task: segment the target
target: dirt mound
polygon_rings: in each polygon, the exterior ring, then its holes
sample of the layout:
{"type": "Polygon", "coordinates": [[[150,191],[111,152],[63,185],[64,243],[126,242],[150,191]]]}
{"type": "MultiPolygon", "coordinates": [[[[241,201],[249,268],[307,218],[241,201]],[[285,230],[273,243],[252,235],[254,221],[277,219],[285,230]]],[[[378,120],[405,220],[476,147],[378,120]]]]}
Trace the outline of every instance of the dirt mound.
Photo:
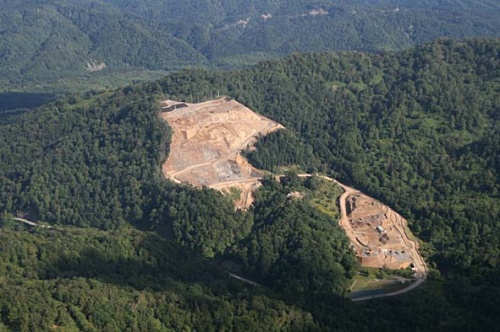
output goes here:
{"type": "Polygon", "coordinates": [[[240,196],[236,204],[238,208],[248,208],[252,202],[252,193],[260,184],[259,180],[263,174],[251,165],[239,153],[253,144],[259,135],[264,135],[285,127],[260,115],[234,100],[222,98],[201,103],[191,104],[168,100],[162,103],[162,116],[174,130],[169,156],[163,167],[163,171],[166,177],[178,183],[187,182],[198,187],[206,186],[228,193],[238,192],[240,196]]]}

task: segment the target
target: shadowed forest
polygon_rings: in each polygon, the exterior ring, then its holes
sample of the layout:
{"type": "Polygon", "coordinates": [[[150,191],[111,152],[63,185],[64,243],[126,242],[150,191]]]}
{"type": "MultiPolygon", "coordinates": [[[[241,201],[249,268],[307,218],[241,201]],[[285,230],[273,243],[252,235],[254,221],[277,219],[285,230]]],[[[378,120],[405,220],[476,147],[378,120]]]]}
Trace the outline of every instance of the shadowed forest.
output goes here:
{"type": "Polygon", "coordinates": [[[220,331],[225,330],[254,331],[263,330],[424,331],[494,330],[498,324],[500,258],[500,150],[500,42],[486,39],[458,41],[440,40],[399,53],[294,54],[289,57],[230,72],[214,72],[200,69],[184,70],[154,82],[111,91],[68,96],[16,117],[16,121],[0,125],[0,206],[2,227],[0,231],[0,329],[28,331],[58,329],[95,331],[190,330],[220,331]],[[406,217],[413,232],[422,240],[422,252],[432,268],[428,281],[407,295],[354,304],[343,296],[359,269],[348,240],[336,220],[305,200],[289,200],[289,192],[314,190],[314,180],[299,178],[291,172],[279,183],[265,177],[250,211],[235,211],[230,198],[215,191],[171,184],[162,178],[160,166],[168,154],[171,130],[158,118],[160,100],[168,99],[190,101],[207,99],[216,92],[235,99],[288,128],[260,139],[248,157],[256,167],[272,171],[281,166],[294,166],[306,171],[327,173],[374,196],[406,217]],[[25,228],[11,219],[17,213],[54,225],[55,229],[25,228]],[[260,287],[245,284],[228,276],[227,269],[260,283],[260,287]]]}

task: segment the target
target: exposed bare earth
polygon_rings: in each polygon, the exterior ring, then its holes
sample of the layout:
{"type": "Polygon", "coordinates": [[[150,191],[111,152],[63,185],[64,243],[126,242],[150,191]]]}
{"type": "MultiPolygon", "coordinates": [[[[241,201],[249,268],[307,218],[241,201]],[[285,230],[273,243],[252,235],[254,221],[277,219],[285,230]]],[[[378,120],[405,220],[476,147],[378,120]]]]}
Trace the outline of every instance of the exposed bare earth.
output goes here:
{"type": "Polygon", "coordinates": [[[385,267],[393,269],[413,267],[417,278],[425,278],[427,274],[427,268],[424,260],[418,251],[418,243],[410,239],[406,231],[407,221],[387,206],[372,198],[350,187],[344,185],[334,180],[345,190],[339,199],[341,214],[340,224],[351,240],[359,260],[363,266],[372,267],[385,267]]]}
{"type": "Polygon", "coordinates": [[[239,199],[236,203],[236,208],[248,208],[252,202],[252,193],[260,184],[259,180],[264,174],[252,166],[240,153],[253,144],[259,135],[264,135],[284,127],[279,124],[256,113],[234,100],[222,98],[201,103],[193,104],[184,103],[168,100],[162,103],[162,116],[172,128],[174,133],[172,139],[169,156],[163,167],[163,171],[166,177],[178,183],[186,182],[198,187],[205,186],[229,193],[233,187],[239,194],[239,199]]]}
{"type": "Polygon", "coordinates": [[[395,269],[411,266],[415,272],[416,281],[406,288],[393,292],[355,298],[355,301],[369,300],[376,297],[393,296],[405,293],[419,286],[426,279],[428,270],[425,261],[418,251],[418,242],[409,239],[411,235],[406,233],[407,227],[407,221],[389,207],[362,193],[350,187],[344,185],[332,179],[343,188],[344,192],[339,199],[341,214],[340,224],[345,230],[353,245],[358,259],[363,267],[384,267],[395,269]]]}
{"type": "MultiPolygon", "coordinates": [[[[329,177],[322,176],[323,179],[335,182],[345,191],[339,198],[339,202],[341,213],[339,224],[346,232],[356,253],[356,255],[362,266],[368,267],[397,269],[411,266],[415,272],[416,281],[406,288],[386,294],[381,294],[376,296],[362,297],[356,299],[357,301],[369,299],[376,297],[398,295],[415,288],[425,280],[427,275],[427,267],[425,261],[418,251],[418,242],[410,239],[412,235],[407,233],[407,221],[397,213],[385,205],[353,188],[347,186],[329,177]]],[[[303,177],[312,175],[302,173],[303,177]]]]}
{"type": "Polygon", "coordinates": [[[393,269],[405,268],[411,266],[415,268],[416,273],[425,275],[425,265],[418,251],[418,245],[415,241],[411,241],[405,231],[406,220],[387,206],[359,192],[358,193],[344,194],[343,200],[345,201],[346,217],[342,218],[341,224],[354,244],[358,259],[363,266],[372,267],[385,267],[393,269]]]}
{"type": "MultiPolygon", "coordinates": [[[[206,186],[233,195],[239,195],[236,208],[248,208],[252,202],[252,193],[259,185],[263,173],[251,165],[240,153],[252,145],[259,135],[264,135],[284,127],[279,124],[256,113],[236,101],[222,98],[202,103],[191,104],[167,100],[162,103],[162,116],[170,125],[174,132],[170,149],[169,157],[163,166],[163,171],[166,177],[178,183],[186,182],[198,187],[206,186]]],[[[331,178],[322,176],[323,179],[337,183],[344,191],[339,200],[341,215],[340,224],[347,234],[362,266],[380,268],[385,267],[393,269],[413,267],[417,281],[407,288],[383,296],[397,295],[415,287],[425,280],[427,273],[427,266],[418,251],[418,242],[410,240],[411,234],[407,234],[407,221],[388,207],[368,196],[331,178]]],[[[300,176],[312,176],[307,173],[300,176]]]]}

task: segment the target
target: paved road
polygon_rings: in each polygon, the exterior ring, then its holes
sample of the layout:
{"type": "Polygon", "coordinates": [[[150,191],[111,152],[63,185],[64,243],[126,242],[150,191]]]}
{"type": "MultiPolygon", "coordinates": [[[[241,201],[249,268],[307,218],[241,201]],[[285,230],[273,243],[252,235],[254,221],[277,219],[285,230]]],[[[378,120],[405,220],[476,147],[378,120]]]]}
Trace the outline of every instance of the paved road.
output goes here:
{"type": "Polygon", "coordinates": [[[353,302],[364,301],[373,299],[378,298],[394,296],[403,294],[417,287],[421,284],[427,279],[423,278],[420,278],[415,281],[415,282],[411,283],[408,287],[401,289],[400,290],[387,293],[376,294],[374,295],[369,295],[360,297],[356,297],[352,299],[353,302]]]}

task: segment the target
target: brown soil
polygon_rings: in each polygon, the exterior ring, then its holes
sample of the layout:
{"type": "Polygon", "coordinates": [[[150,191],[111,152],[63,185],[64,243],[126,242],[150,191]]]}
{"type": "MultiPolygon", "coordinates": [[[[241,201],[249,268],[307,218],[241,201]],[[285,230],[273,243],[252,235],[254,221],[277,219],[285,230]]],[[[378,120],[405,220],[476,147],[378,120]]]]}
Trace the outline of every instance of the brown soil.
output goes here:
{"type": "MultiPolygon", "coordinates": [[[[416,287],[419,283],[426,279],[427,273],[426,263],[418,251],[418,242],[411,240],[405,230],[408,222],[397,213],[382,203],[368,196],[329,177],[321,176],[325,180],[332,181],[341,186],[344,192],[339,198],[339,202],[341,213],[340,225],[346,232],[351,241],[352,246],[361,265],[366,267],[398,269],[412,266],[418,281],[412,287],[416,287]]],[[[301,174],[302,177],[311,176],[308,174],[301,174]]]]}
{"type": "Polygon", "coordinates": [[[340,223],[350,238],[358,259],[362,266],[379,268],[384,267],[395,269],[405,268],[410,266],[414,269],[417,279],[425,279],[427,274],[427,265],[418,251],[418,243],[410,239],[405,230],[406,220],[387,206],[372,198],[347,186],[340,184],[345,191],[339,199],[342,215],[340,223]]]}
{"type": "Polygon", "coordinates": [[[358,259],[364,266],[375,267],[381,267],[385,266],[392,269],[406,268],[413,263],[412,248],[409,244],[409,241],[404,233],[401,216],[397,214],[386,206],[375,200],[367,196],[360,193],[347,195],[346,200],[347,221],[345,228],[351,238],[355,238],[356,242],[355,246],[358,259]]]}
{"type": "Polygon", "coordinates": [[[239,200],[235,204],[237,208],[248,208],[253,202],[252,193],[260,184],[259,180],[264,174],[254,167],[241,155],[241,151],[251,146],[259,135],[265,135],[273,131],[283,128],[283,126],[256,113],[234,100],[223,98],[196,104],[190,104],[167,100],[162,103],[162,116],[172,128],[174,133],[172,139],[169,156],[163,167],[163,171],[166,177],[178,183],[186,182],[198,187],[204,186],[220,190],[225,193],[229,193],[232,187],[238,188],[241,193],[239,200]]]}

